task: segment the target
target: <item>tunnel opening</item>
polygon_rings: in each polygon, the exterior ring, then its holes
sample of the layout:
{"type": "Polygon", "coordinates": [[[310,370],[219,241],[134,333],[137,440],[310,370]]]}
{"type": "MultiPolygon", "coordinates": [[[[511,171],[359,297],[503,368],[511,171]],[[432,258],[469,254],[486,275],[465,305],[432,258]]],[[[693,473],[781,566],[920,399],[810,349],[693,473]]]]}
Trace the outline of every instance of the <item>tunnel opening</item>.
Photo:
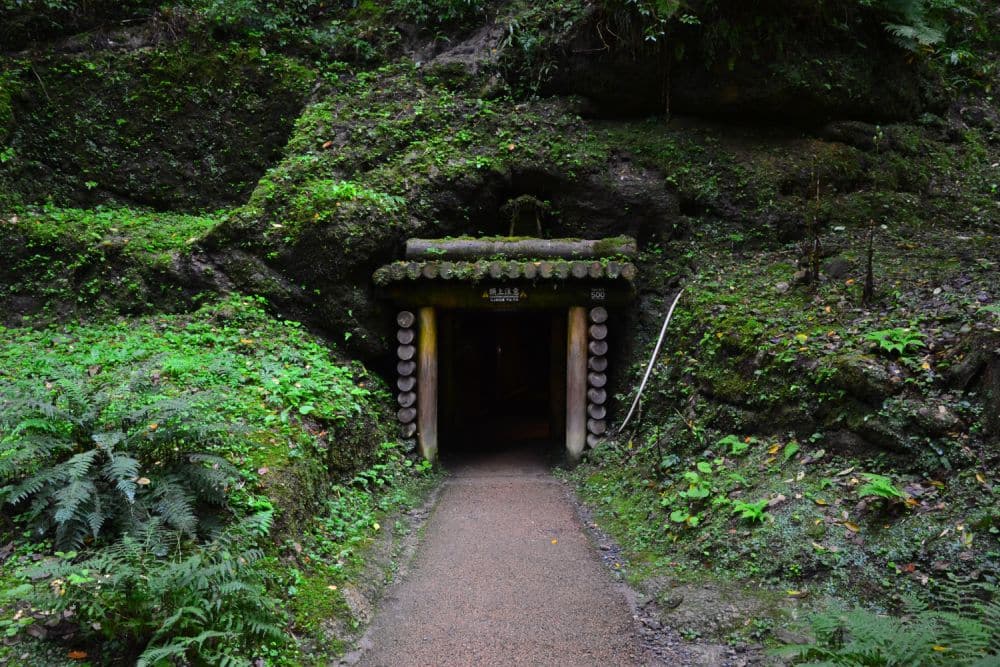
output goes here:
{"type": "Polygon", "coordinates": [[[625,236],[599,239],[512,237],[408,239],[404,259],[381,267],[372,275],[381,297],[396,303],[397,414],[400,436],[429,461],[453,456],[490,454],[528,444],[572,465],[580,461],[586,449],[598,446],[608,430],[610,332],[634,295],[636,240],[625,236]]]}
{"type": "Polygon", "coordinates": [[[566,316],[564,311],[530,311],[496,312],[477,310],[441,311],[439,324],[440,368],[439,416],[440,420],[440,455],[444,461],[464,459],[493,454],[504,449],[529,447],[545,454],[559,455],[558,443],[564,437],[566,401],[566,316]]]}

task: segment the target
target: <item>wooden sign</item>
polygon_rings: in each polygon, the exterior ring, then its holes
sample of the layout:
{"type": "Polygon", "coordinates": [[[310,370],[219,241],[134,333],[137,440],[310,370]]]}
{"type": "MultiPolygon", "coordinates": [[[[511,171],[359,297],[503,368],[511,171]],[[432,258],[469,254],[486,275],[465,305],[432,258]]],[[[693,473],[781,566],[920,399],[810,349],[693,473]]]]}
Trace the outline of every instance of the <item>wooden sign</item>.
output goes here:
{"type": "Polygon", "coordinates": [[[492,304],[504,304],[519,303],[527,298],[527,292],[519,287],[503,286],[505,287],[490,287],[482,292],[482,298],[492,304]]]}

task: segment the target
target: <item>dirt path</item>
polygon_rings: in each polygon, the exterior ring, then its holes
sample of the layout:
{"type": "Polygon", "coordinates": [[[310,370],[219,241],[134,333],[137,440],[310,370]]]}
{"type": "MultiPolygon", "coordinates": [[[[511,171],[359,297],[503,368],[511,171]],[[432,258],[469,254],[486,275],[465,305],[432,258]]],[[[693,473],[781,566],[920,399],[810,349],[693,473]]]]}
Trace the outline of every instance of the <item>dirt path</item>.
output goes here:
{"type": "Polygon", "coordinates": [[[375,667],[470,665],[563,665],[572,666],[653,664],[643,656],[623,585],[612,582],[592,546],[562,485],[550,475],[540,456],[524,448],[453,468],[430,518],[416,556],[403,581],[390,588],[380,611],[361,644],[360,665],[375,667]]]}

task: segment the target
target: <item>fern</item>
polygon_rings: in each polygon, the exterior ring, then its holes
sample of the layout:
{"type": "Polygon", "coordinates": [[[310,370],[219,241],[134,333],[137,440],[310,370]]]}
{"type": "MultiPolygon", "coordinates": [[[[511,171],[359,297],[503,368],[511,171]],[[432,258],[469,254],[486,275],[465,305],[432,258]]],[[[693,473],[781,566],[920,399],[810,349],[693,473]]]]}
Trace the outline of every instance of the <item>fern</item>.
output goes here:
{"type": "Polygon", "coordinates": [[[786,646],[778,652],[796,658],[795,664],[809,665],[890,666],[982,666],[1000,664],[1000,602],[996,600],[997,588],[988,585],[951,582],[938,590],[938,604],[933,609],[921,601],[908,600],[903,617],[878,615],[862,609],[821,613],[811,619],[815,643],[803,646],[786,646]]]}
{"type": "Polygon", "coordinates": [[[269,597],[263,584],[263,571],[256,565],[264,554],[254,546],[262,527],[271,525],[270,513],[239,520],[212,541],[196,546],[175,542],[173,531],[165,530],[162,520],[151,520],[142,531],[125,536],[83,560],[56,557],[20,574],[31,582],[9,592],[7,596],[25,600],[47,617],[72,609],[80,622],[81,631],[96,632],[125,646],[126,659],[138,665],[187,664],[248,664],[258,647],[270,641],[284,642],[283,616],[277,600],[269,597]]]}
{"type": "Polygon", "coordinates": [[[209,450],[233,430],[204,417],[203,397],[195,395],[166,399],[152,394],[131,397],[142,406],[121,414],[109,392],[100,390],[89,394],[72,381],[56,380],[54,395],[45,400],[8,394],[0,396],[0,401],[5,407],[0,424],[8,434],[0,440],[0,505],[9,507],[40,534],[53,534],[57,549],[79,548],[85,540],[112,539],[126,532],[135,532],[153,517],[162,517],[164,525],[196,538],[202,514],[211,507],[224,508],[230,480],[239,475],[233,466],[219,457],[191,451],[192,445],[209,450]]]}

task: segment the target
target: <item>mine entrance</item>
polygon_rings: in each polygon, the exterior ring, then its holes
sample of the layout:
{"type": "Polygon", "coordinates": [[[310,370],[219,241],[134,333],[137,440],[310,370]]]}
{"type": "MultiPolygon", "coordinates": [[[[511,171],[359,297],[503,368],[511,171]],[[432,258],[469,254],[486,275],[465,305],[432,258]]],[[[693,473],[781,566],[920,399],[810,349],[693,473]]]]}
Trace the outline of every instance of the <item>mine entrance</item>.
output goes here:
{"type": "Polygon", "coordinates": [[[440,362],[439,413],[441,454],[444,458],[495,449],[513,443],[529,443],[546,448],[562,438],[565,420],[566,356],[565,352],[566,316],[564,311],[493,312],[480,310],[442,311],[439,324],[440,362]]]}
{"type": "Polygon", "coordinates": [[[372,276],[382,298],[396,305],[397,416],[402,439],[413,440],[426,460],[436,460],[440,447],[444,455],[514,443],[562,441],[560,450],[569,462],[579,461],[586,447],[596,447],[608,429],[608,373],[609,333],[615,325],[615,316],[631,301],[636,268],[631,261],[637,254],[636,240],[626,237],[604,239],[464,238],[407,240],[405,259],[380,267],[372,276]]]}

